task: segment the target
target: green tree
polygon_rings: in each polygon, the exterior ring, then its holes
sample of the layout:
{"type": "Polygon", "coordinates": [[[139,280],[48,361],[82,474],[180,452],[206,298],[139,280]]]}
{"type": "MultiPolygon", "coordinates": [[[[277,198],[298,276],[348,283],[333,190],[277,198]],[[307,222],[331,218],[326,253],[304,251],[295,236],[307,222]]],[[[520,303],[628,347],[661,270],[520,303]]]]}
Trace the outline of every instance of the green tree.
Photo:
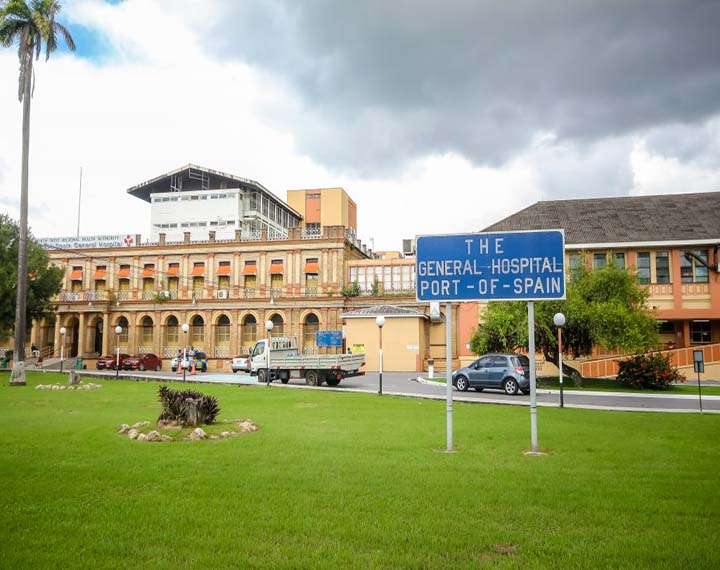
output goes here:
{"type": "MultiPolygon", "coordinates": [[[[27,260],[28,282],[26,310],[24,323],[27,327],[34,319],[39,319],[54,311],[51,301],[61,288],[64,271],[59,267],[50,266],[47,252],[29,235],[27,246],[27,260]]],[[[18,267],[16,263],[19,244],[19,226],[6,215],[0,213],[0,339],[5,339],[13,334],[16,320],[15,307],[16,292],[18,281],[18,267]]]]}
{"type": "MultiPolygon", "coordinates": [[[[553,324],[553,315],[559,311],[565,314],[567,322],[563,330],[563,353],[577,357],[589,355],[595,346],[626,352],[638,352],[652,347],[658,343],[657,323],[647,308],[648,289],[638,285],[636,276],[627,270],[609,266],[592,272],[580,267],[568,284],[566,301],[541,301],[535,303],[535,325],[536,347],[550,363],[558,364],[557,334],[553,324]]],[[[528,349],[527,307],[525,302],[490,302],[481,320],[480,326],[474,333],[471,340],[471,349],[477,354],[488,352],[528,349]]],[[[576,384],[580,384],[583,378],[577,370],[564,364],[564,369],[576,384]]]]}
{"type": "Polygon", "coordinates": [[[29,160],[30,103],[34,87],[33,58],[38,59],[44,47],[46,59],[58,48],[58,36],[61,34],[70,50],[75,50],[75,44],[68,30],[55,19],[62,7],[56,0],[0,0],[0,45],[7,48],[17,44],[20,64],[18,91],[18,97],[23,106],[22,141],[22,158],[20,214],[17,254],[17,262],[19,279],[16,286],[15,337],[15,345],[11,384],[25,385],[24,350],[26,327],[25,316],[28,299],[27,269],[28,265],[27,253],[28,229],[28,182],[29,160]]]}

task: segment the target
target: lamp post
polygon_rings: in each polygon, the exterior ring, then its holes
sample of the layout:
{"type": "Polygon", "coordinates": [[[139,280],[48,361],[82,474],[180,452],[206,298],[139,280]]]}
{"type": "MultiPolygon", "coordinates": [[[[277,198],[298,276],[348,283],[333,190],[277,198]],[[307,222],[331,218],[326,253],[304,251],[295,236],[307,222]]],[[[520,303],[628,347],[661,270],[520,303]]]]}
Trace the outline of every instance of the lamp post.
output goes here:
{"type": "Polygon", "coordinates": [[[383,367],[382,337],[382,330],[385,323],[385,319],[383,315],[376,317],[376,325],[378,326],[379,334],[379,380],[378,395],[382,396],[382,389],[383,367]]]}
{"type": "Polygon", "coordinates": [[[122,332],[122,328],[119,324],[115,327],[116,339],[116,381],[119,376],[119,367],[120,353],[119,336],[122,332]]]}
{"type": "Polygon", "coordinates": [[[556,313],[553,318],[553,321],[558,330],[558,348],[559,370],[560,399],[560,408],[564,407],[563,388],[563,378],[562,355],[562,329],[566,322],[565,314],[561,313],[556,313]]]}
{"type": "Polygon", "coordinates": [[[267,373],[266,386],[269,387],[271,379],[271,361],[270,363],[271,355],[271,337],[272,339],[271,332],[274,326],[273,320],[267,320],[265,323],[265,327],[267,331],[268,336],[267,353],[266,362],[267,360],[267,373]]]}
{"type": "Polygon", "coordinates": [[[60,373],[64,372],[63,371],[64,352],[65,338],[66,332],[67,332],[65,327],[61,327],[59,333],[60,331],[61,339],[61,350],[60,373]]]}
{"type": "Polygon", "coordinates": [[[189,330],[189,326],[186,322],[181,327],[184,334],[184,341],[183,358],[181,363],[179,363],[179,366],[182,366],[183,372],[183,382],[186,383],[186,374],[187,364],[186,366],[187,358],[187,335],[189,330]]]}

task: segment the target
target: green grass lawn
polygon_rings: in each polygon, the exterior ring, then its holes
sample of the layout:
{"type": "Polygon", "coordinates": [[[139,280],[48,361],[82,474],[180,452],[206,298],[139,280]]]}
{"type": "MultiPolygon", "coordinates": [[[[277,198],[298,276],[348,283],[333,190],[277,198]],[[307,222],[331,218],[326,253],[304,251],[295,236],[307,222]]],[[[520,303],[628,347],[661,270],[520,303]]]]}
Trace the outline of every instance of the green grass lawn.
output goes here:
{"type": "Polygon", "coordinates": [[[29,374],[29,387],[0,386],[0,568],[400,568],[502,567],[542,568],[716,568],[720,557],[720,451],[719,415],[630,413],[544,408],[539,409],[539,443],[550,455],[532,458],[522,454],[529,446],[529,411],[525,407],[455,404],[455,454],[436,453],[445,446],[445,402],[372,395],[257,387],[193,386],[220,399],[222,421],[248,417],[261,427],[257,433],[219,441],[158,443],[136,442],[114,433],[118,424],[158,418],[157,383],[103,382],[97,391],[35,391],[34,384],[66,380],[58,374],[29,374]]]}
{"type": "MultiPolygon", "coordinates": [[[[688,379],[685,383],[671,386],[669,390],[658,391],[633,389],[620,385],[613,378],[587,378],[583,380],[583,387],[575,387],[570,379],[566,378],[564,382],[564,390],[587,391],[629,392],[639,394],[681,394],[698,395],[697,383],[692,379],[688,379]]],[[[545,389],[559,389],[559,377],[539,377],[537,380],[537,387],[545,389]]],[[[703,395],[720,395],[720,386],[705,386],[701,387],[703,395]]],[[[435,377],[426,379],[443,384],[447,381],[445,378],[435,377]]]]}

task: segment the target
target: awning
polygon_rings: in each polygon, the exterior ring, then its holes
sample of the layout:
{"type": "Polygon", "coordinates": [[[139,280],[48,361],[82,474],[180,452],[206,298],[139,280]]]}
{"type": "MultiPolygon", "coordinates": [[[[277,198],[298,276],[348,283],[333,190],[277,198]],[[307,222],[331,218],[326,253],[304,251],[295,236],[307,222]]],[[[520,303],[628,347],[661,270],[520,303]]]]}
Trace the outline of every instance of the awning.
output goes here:
{"type": "Polygon", "coordinates": [[[167,271],[167,275],[174,276],[179,275],[180,270],[179,266],[170,266],[167,271]]]}
{"type": "Polygon", "coordinates": [[[95,273],[93,274],[93,278],[96,280],[104,280],[106,277],[106,269],[96,269],[95,273]]]}
{"type": "Polygon", "coordinates": [[[148,268],[144,268],[141,277],[150,277],[154,276],[154,272],[155,272],[154,268],[150,267],[146,267],[148,268]]]}
{"type": "Polygon", "coordinates": [[[191,275],[194,276],[200,276],[204,275],[205,269],[204,264],[200,264],[202,265],[195,265],[192,270],[191,275]]]}
{"type": "Polygon", "coordinates": [[[231,269],[230,265],[220,265],[218,268],[217,275],[219,276],[226,275],[230,275],[231,271],[231,269]]]}
{"type": "Polygon", "coordinates": [[[305,264],[304,273],[316,274],[319,273],[319,264],[314,262],[312,263],[307,263],[305,264]]]}
{"type": "Polygon", "coordinates": [[[81,269],[73,269],[70,275],[70,279],[73,280],[82,280],[83,278],[83,273],[81,269]]]}
{"type": "Polygon", "coordinates": [[[124,278],[130,277],[130,268],[120,268],[118,272],[118,277],[123,278],[124,278]]]}
{"type": "Polygon", "coordinates": [[[283,274],[283,264],[281,263],[272,263],[270,267],[270,274],[283,274]]]}
{"type": "Polygon", "coordinates": [[[254,265],[245,265],[243,272],[243,274],[248,275],[256,275],[257,271],[257,267],[253,264],[254,265]]]}

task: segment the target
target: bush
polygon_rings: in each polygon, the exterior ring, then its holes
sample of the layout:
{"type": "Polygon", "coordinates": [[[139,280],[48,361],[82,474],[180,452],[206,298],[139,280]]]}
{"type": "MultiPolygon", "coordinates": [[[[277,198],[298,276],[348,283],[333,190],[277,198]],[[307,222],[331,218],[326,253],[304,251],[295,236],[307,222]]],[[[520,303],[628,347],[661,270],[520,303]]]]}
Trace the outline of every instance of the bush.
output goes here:
{"type": "Polygon", "coordinates": [[[220,411],[217,399],[213,396],[204,395],[192,390],[181,391],[170,389],[166,386],[160,386],[159,391],[159,399],[163,407],[159,420],[178,422],[185,426],[195,426],[201,424],[213,424],[220,411]]]}
{"type": "Polygon", "coordinates": [[[659,353],[649,353],[634,356],[626,360],[618,361],[619,369],[617,380],[621,385],[637,389],[668,390],[673,382],[683,382],[687,379],[671,364],[670,355],[665,356],[659,353]]]}

